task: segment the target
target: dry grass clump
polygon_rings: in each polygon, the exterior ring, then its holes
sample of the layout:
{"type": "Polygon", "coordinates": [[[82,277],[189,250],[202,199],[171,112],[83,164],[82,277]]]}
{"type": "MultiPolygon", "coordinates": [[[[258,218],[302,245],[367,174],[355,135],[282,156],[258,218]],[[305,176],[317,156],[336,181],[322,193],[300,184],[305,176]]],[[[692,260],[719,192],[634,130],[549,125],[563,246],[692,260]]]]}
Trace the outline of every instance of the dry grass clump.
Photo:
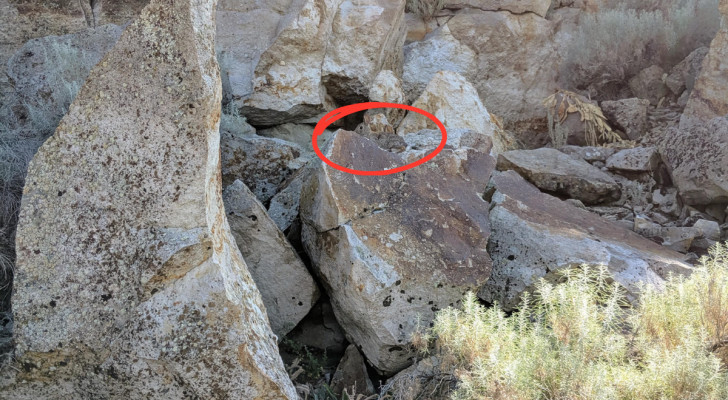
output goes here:
{"type": "Polygon", "coordinates": [[[431,19],[438,11],[442,10],[445,5],[446,0],[406,0],[406,10],[415,14],[426,20],[431,19]]]}
{"type": "Polygon", "coordinates": [[[615,133],[607,123],[607,120],[602,111],[597,105],[581,100],[579,94],[565,90],[560,90],[543,100],[543,104],[547,110],[549,134],[551,139],[552,144],[556,147],[560,147],[566,144],[569,134],[568,129],[562,125],[566,119],[570,114],[578,113],[584,126],[585,140],[588,146],[596,146],[600,143],[611,143],[618,142],[622,140],[619,135],[615,133]]]}
{"type": "Polygon", "coordinates": [[[519,310],[508,316],[497,307],[484,308],[470,292],[465,298],[462,309],[449,308],[439,312],[432,329],[424,332],[426,338],[436,343],[435,351],[441,356],[455,359],[454,371],[460,382],[453,399],[649,399],[728,399],[728,373],[723,350],[728,347],[728,245],[718,245],[712,250],[710,258],[704,258],[690,277],[672,277],[661,291],[649,286],[644,288],[639,304],[630,308],[619,285],[612,282],[605,267],[595,268],[584,267],[564,273],[564,282],[554,285],[542,280],[537,286],[534,295],[525,294],[519,310]]]}

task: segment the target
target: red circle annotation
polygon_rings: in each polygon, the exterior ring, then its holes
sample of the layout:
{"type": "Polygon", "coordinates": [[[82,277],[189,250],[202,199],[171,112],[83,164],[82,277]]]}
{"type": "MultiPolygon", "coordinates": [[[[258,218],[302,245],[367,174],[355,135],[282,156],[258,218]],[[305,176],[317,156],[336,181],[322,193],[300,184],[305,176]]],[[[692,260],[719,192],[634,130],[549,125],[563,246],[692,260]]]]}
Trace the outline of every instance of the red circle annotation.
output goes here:
{"type": "Polygon", "coordinates": [[[433,159],[445,146],[447,139],[447,133],[444,125],[434,115],[416,107],[402,104],[381,102],[366,102],[353,104],[335,109],[329,112],[320,119],[314,129],[312,137],[312,143],[314,151],[321,160],[330,166],[340,171],[356,175],[377,176],[383,176],[402,172],[415,167],[433,159]],[[390,169],[371,171],[365,171],[348,168],[337,164],[327,158],[321,151],[318,146],[317,139],[330,124],[344,117],[357,112],[367,110],[373,108],[394,108],[403,109],[421,114],[433,121],[439,129],[441,133],[441,140],[437,148],[422,158],[406,165],[390,169]]]}

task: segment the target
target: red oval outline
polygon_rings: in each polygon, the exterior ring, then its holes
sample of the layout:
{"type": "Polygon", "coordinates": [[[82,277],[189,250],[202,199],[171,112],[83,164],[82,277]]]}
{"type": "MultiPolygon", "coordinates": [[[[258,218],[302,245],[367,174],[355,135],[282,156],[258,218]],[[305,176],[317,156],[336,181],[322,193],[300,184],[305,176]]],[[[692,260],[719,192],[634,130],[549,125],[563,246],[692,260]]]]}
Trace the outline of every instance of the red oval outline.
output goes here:
{"type": "Polygon", "coordinates": [[[381,176],[393,174],[407,170],[422,164],[432,159],[443,149],[446,144],[447,138],[447,133],[444,125],[433,115],[421,109],[408,105],[394,103],[378,102],[367,102],[363,103],[357,103],[335,109],[324,115],[315,126],[312,137],[312,143],[314,151],[319,158],[331,167],[340,171],[356,175],[375,176],[381,176]],[[322,134],[327,127],[334,122],[344,117],[359,111],[367,110],[373,108],[397,108],[415,112],[425,116],[434,122],[440,130],[442,134],[440,144],[433,152],[418,160],[408,164],[389,170],[362,171],[341,166],[328,159],[321,151],[318,146],[317,137],[322,134]]]}

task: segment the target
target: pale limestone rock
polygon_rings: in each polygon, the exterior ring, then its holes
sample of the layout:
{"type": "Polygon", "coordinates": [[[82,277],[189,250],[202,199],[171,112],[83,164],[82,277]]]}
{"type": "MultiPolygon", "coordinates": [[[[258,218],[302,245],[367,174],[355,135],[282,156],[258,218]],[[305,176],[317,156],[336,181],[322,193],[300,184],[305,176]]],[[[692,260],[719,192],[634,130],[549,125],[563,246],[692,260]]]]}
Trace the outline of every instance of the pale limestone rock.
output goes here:
{"type": "Polygon", "coordinates": [[[253,79],[256,67],[262,53],[272,44],[276,37],[279,24],[289,11],[294,0],[274,0],[270,1],[252,0],[220,0],[218,6],[216,44],[221,73],[224,94],[236,104],[250,96],[253,91],[253,79]]]}
{"type": "Polygon", "coordinates": [[[237,180],[223,191],[223,197],[226,213],[231,230],[251,274],[263,298],[273,332],[280,337],[286,334],[298,324],[307,314],[315,303],[319,296],[318,288],[299,256],[266,212],[264,207],[242,181],[237,180]]]}
{"type": "Polygon", "coordinates": [[[275,125],[302,120],[313,117],[328,109],[333,109],[333,102],[327,98],[325,89],[322,84],[321,68],[326,52],[327,45],[331,37],[333,22],[338,8],[343,0],[295,0],[292,6],[293,10],[281,19],[274,42],[261,54],[255,69],[251,95],[239,103],[242,115],[255,125],[275,125]]]}
{"type": "Polygon", "coordinates": [[[583,264],[592,265],[606,265],[616,281],[625,287],[629,298],[635,301],[639,283],[650,283],[661,287],[669,272],[689,274],[690,268],[683,260],[684,256],[663,247],[593,213],[572,206],[556,198],[541,192],[514,172],[495,173],[492,182],[497,190],[492,198],[490,215],[491,233],[488,248],[493,261],[493,270],[490,281],[477,293],[486,301],[497,301],[507,309],[518,305],[519,297],[524,290],[531,290],[539,278],[553,279],[557,277],[555,272],[565,268],[577,267],[583,264]]]}
{"type": "MultiPolygon", "coordinates": [[[[322,164],[305,186],[301,199],[304,245],[329,294],[336,317],[353,343],[357,344],[370,362],[381,372],[393,373],[407,366],[413,353],[408,346],[418,314],[425,325],[432,320],[435,311],[457,303],[465,291],[483,285],[490,274],[490,260],[485,250],[489,235],[488,204],[481,196],[494,165],[493,159],[485,152],[464,148],[457,150],[445,149],[432,161],[403,173],[385,176],[357,176],[342,172],[322,164]]],[[[405,164],[400,156],[380,149],[372,142],[355,133],[339,130],[324,154],[338,164],[361,170],[379,170],[405,164]]]]}
{"type": "Polygon", "coordinates": [[[473,78],[477,70],[476,53],[470,48],[453,37],[448,26],[444,25],[427,36],[424,40],[411,43],[406,46],[404,50],[405,55],[404,70],[402,77],[404,90],[409,102],[415,101],[435,75],[441,71],[450,71],[458,73],[469,79],[473,78]]]}
{"type": "MultiPolygon", "coordinates": [[[[492,139],[495,128],[485,107],[481,101],[475,89],[462,75],[448,71],[442,71],[435,74],[421,95],[412,105],[432,114],[443,123],[446,129],[469,129],[492,139]]],[[[403,136],[426,129],[438,129],[434,122],[422,114],[409,111],[397,129],[398,135],[403,136]]]]}
{"type": "Polygon", "coordinates": [[[619,199],[621,191],[617,182],[608,174],[586,162],[569,156],[557,150],[548,148],[543,148],[532,150],[515,150],[502,153],[498,155],[498,171],[513,170],[541,189],[550,192],[565,195],[571,198],[580,200],[585,204],[594,204],[619,199]]]}
{"type": "Polygon", "coordinates": [[[548,10],[551,4],[552,0],[449,0],[445,2],[445,8],[454,9],[471,8],[486,11],[506,11],[515,14],[533,13],[541,17],[545,17],[548,10]]]}
{"type": "MultiPolygon", "coordinates": [[[[376,77],[369,90],[369,100],[375,102],[383,102],[399,104],[403,104],[407,103],[402,87],[402,83],[392,70],[382,70],[376,77]]],[[[385,115],[388,121],[396,128],[406,113],[406,110],[393,108],[389,108],[382,111],[385,115]]]]}
{"type": "Polygon", "coordinates": [[[52,138],[44,144],[30,165],[21,211],[17,240],[18,259],[14,301],[18,368],[6,368],[0,378],[3,396],[15,399],[60,398],[296,398],[295,390],[284,370],[261,298],[230,232],[224,212],[221,191],[218,123],[220,115],[221,89],[214,49],[215,1],[153,0],[93,71],[52,138]]]}
{"type": "Polygon", "coordinates": [[[728,63],[724,60],[728,59],[728,0],[720,0],[719,9],[721,16],[721,27],[712,41],[708,53],[704,59],[698,76],[680,121],[680,128],[687,128],[694,123],[706,122],[716,117],[728,116],[728,63]]]}
{"type": "Polygon", "coordinates": [[[380,70],[390,70],[401,73],[403,61],[402,49],[406,34],[406,27],[404,23],[405,0],[343,0],[339,6],[333,21],[332,33],[327,44],[326,53],[322,66],[322,79],[328,93],[338,102],[345,104],[365,101],[369,94],[369,89],[380,70]]]}

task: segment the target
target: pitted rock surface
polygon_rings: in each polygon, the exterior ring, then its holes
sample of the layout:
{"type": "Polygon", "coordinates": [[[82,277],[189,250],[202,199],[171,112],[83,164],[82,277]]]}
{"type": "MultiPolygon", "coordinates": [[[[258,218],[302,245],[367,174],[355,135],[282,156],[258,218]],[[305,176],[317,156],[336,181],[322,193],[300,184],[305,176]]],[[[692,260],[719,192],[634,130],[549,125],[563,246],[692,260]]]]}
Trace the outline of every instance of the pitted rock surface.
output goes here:
{"type": "MultiPolygon", "coordinates": [[[[489,235],[488,203],[481,198],[495,161],[487,154],[467,147],[455,150],[445,149],[431,161],[404,173],[385,176],[356,176],[321,165],[304,188],[301,201],[304,245],[328,290],[337,318],[347,333],[376,368],[387,373],[393,373],[407,366],[413,353],[407,346],[415,326],[415,315],[419,314],[425,324],[432,320],[435,311],[457,303],[466,291],[484,284],[490,274],[490,259],[486,250],[489,235]]],[[[361,170],[379,170],[406,164],[400,156],[380,149],[372,142],[355,133],[339,130],[326,151],[327,157],[338,164],[361,170]]]]}
{"type": "Polygon", "coordinates": [[[17,368],[4,369],[0,382],[2,397],[17,399],[58,398],[296,398],[295,391],[283,367],[260,295],[229,230],[222,203],[218,128],[220,115],[221,87],[214,50],[216,0],[153,0],[94,69],[53,136],[42,147],[29,167],[17,237],[18,259],[14,301],[17,368]]]}
{"type": "Polygon", "coordinates": [[[526,290],[531,290],[539,278],[554,279],[556,271],[583,265],[606,265],[616,281],[627,289],[628,298],[635,300],[639,283],[651,283],[661,287],[669,273],[689,273],[690,268],[684,261],[684,256],[661,246],[635,233],[584,209],[580,209],[540,191],[513,171],[493,174],[492,183],[496,190],[491,201],[490,219],[492,232],[488,248],[493,261],[493,271],[490,281],[478,292],[481,298],[490,302],[497,301],[507,309],[518,306],[520,295],[526,290]]]}

